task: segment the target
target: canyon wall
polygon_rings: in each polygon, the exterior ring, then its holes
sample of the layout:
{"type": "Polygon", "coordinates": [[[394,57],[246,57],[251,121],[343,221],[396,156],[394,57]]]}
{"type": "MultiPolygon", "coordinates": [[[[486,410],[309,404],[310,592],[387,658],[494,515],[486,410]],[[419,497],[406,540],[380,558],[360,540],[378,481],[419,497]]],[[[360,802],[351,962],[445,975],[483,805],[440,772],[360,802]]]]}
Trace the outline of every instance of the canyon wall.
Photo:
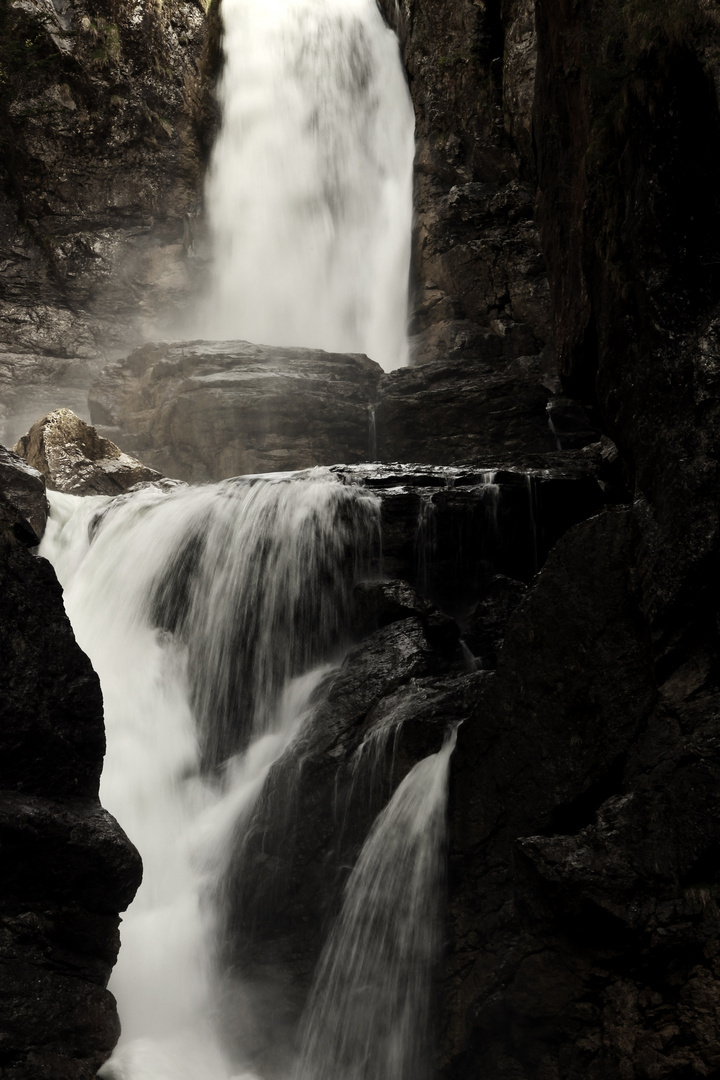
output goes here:
{"type": "MultiPolygon", "coordinates": [[[[711,1075],[717,1068],[718,938],[715,908],[720,870],[716,797],[720,763],[716,743],[718,707],[718,333],[718,133],[718,17],[711,3],[650,5],[633,0],[583,4],[537,0],[534,31],[517,5],[491,2],[443,7],[412,1],[384,6],[399,32],[419,121],[417,277],[458,296],[488,267],[480,231],[474,229],[460,284],[438,273],[437,248],[456,246],[453,220],[442,210],[461,199],[469,180],[502,190],[514,168],[525,185],[547,273],[551,348],[543,361],[618,446],[630,496],[627,505],[569,530],[513,617],[492,682],[460,732],[453,778],[450,945],[441,985],[441,1073],[449,1077],[642,1077],[711,1075]]],[[[415,320],[428,317],[420,298],[415,320]]]]}
{"type": "MultiPolygon", "coordinates": [[[[445,1080],[558,1080],[713,1076],[718,1070],[720,827],[719,807],[718,496],[720,317],[720,27],[711,1],[574,0],[381,0],[386,19],[397,30],[416,112],[418,141],[411,322],[416,362],[443,362],[402,372],[388,386],[385,423],[394,434],[378,452],[429,460],[444,452],[431,421],[446,424],[453,384],[462,396],[469,369],[491,372],[508,400],[532,382],[532,432],[548,397],[582,413],[614,465],[605,508],[565,532],[526,591],[517,586],[496,669],[443,692],[443,713],[462,720],[452,771],[448,946],[438,981],[439,1072],[445,1080]],[[402,428],[420,399],[422,420],[402,428]]],[[[110,0],[94,9],[59,1],[51,9],[31,0],[7,10],[0,106],[7,152],[1,202],[4,266],[0,322],[10,394],[22,396],[40,371],[72,373],[136,339],[139,325],[192,292],[194,208],[214,118],[205,75],[216,63],[216,11],[188,3],[146,9],[136,23],[130,5],[110,0]]],[[[463,395],[472,457],[491,413],[463,395]]],[[[312,882],[297,922],[324,918],[329,898],[313,896],[312,882]]],[[[109,962],[105,938],[97,957],[88,982],[99,987],[109,962]]],[[[12,892],[8,916],[17,930],[23,903],[12,892]]],[[[110,918],[106,899],[85,904],[110,918]]]]}

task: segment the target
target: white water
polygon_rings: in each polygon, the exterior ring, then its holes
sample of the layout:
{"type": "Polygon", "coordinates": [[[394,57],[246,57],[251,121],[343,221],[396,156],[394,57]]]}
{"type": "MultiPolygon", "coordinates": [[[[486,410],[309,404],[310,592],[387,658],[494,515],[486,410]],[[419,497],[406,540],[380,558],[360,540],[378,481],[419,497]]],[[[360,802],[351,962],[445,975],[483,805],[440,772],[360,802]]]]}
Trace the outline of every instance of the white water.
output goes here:
{"type": "Polygon", "coordinates": [[[422,1080],[432,1074],[432,1057],[430,1049],[432,972],[439,955],[443,854],[445,840],[448,763],[456,740],[453,734],[440,752],[419,762],[404,779],[384,811],[379,815],[347,883],[344,905],[321,958],[303,1024],[303,1043],[297,1080],[422,1080]]]}
{"type": "Polygon", "coordinates": [[[378,502],[360,488],[346,487],[321,469],[300,477],[279,476],[162,493],[150,488],[117,500],[50,494],[52,511],[40,552],[54,562],[75,634],[100,676],[105,703],[107,752],[100,797],[142,852],[146,877],[123,925],[120,957],[111,982],[123,1023],[122,1043],[100,1075],[117,1080],[225,1080],[231,1073],[213,1032],[213,974],[210,963],[215,912],[209,900],[224,866],[228,837],[252,806],[270,766],[303,722],[313,692],[329,667],[312,667],[340,650],[348,595],[357,566],[369,557],[377,524],[378,502]],[[233,717],[239,728],[238,746],[219,772],[201,768],[215,763],[215,750],[229,748],[228,731],[233,717]],[[253,635],[257,648],[240,656],[227,649],[238,624],[253,635]],[[214,698],[211,715],[207,714],[208,681],[234,690],[214,698]],[[242,717],[243,686],[236,686],[240,659],[252,715],[242,717]],[[196,732],[219,721],[218,739],[196,732]]]}
{"type": "Polygon", "coordinates": [[[197,333],[213,339],[244,338],[261,344],[318,347],[331,351],[364,352],[389,370],[407,362],[407,302],[412,214],[413,113],[394,34],[385,25],[374,0],[223,0],[225,65],[219,90],[223,121],[212,159],[206,193],[211,242],[211,287],[197,333]]]}

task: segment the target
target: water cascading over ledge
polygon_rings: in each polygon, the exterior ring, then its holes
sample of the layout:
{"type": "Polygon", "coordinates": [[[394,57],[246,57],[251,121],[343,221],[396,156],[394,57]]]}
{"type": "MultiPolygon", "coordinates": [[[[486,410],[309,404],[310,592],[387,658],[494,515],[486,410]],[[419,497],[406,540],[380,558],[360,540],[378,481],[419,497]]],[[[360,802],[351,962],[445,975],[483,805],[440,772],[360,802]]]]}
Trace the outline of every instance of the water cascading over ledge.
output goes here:
{"type": "Polygon", "coordinates": [[[385,24],[373,0],[222,0],[225,60],[219,93],[224,118],[212,157],[206,189],[211,255],[211,286],[196,328],[200,336],[215,339],[241,338],[262,344],[317,347],[332,351],[365,353],[388,370],[407,363],[407,297],[410,259],[414,116],[394,34],[385,24]]]}
{"type": "MultiPolygon", "coordinates": [[[[109,745],[101,795],[139,845],[145,861],[145,882],[124,924],[122,954],[113,979],[124,1030],[123,1040],[102,1076],[127,1080],[224,1080],[241,1068],[258,1068],[258,1051],[251,1038],[238,1040],[237,1033],[254,1034],[246,1014],[267,1007],[265,1020],[287,1051],[283,1066],[291,1067],[292,1043],[273,1011],[273,1001],[233,970],[231,996],[220,976],[225,959],[219,953],[228,888],[221,886],[261,793],[282,818],[291,789],[265,784],[268,771],[281,755],[302,769],[307,750],[302,733],[316,723],[330,737],[344,678],[362,671],[362,661],[349,658],[336,677],[332,673],[348,640],[351,585],[377,567],[379,504],[373,493],[319,470],[302,475],[246,478],[207,488],[149,487],[116,499],[52,495],[52,514],[41,552],[53,560],[65,589],[65,602],[78,638],[101,675],[109,745]]],[[[419,620],[409,620],[385,690],[428,670],[428,649],[419,620]]],[[[421,862],[427,838],[428,887],[441,876],[437,827],[424,833],[419,823],[412,842],[421,862]]],[[[395,933],[389,902],[376,915],[391,940],[395,933]]],[[[444,815],[444,785],[439,785],[431,820],[444,815]]],[[[439,747],[444,727],[434,720],[428,748],[439,747]]],[[[419,950],[420,980],[427,991],[427,950],[419,950]]],[[[279,1075],[272,1062],[260,1055],[261,1076],[279,1075]]],[[[385,987],[385,975],[380,967],[375,975],[385,987]]],[[[334,754],[320,756],[331,768],[334,754]]],[[[380,691],[365,677],[371,695],[380,691]]]]}

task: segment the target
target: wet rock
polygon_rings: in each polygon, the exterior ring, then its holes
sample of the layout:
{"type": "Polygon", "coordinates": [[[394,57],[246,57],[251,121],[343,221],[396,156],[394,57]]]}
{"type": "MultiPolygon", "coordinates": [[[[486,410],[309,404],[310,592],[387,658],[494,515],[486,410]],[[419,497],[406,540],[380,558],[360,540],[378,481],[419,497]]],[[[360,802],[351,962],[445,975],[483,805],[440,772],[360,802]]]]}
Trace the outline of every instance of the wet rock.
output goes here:
{"type": "Polygon", "coordinates": [[[451,10],[418,3],[380,0],[380,7],[390,25],[397,30],[416,115],[415,211],[416,215],[411,324],[415,363],[425,364],[451,355],[468,358],[504,356],[510,359],[525,354],[539,354],[550,338],[548,280],[533,211],[535,166],[532,136],[532,109],[537,51],[533,0],[512,0],[501,5],[478,5],[469,0],[454,0],[451,10]],[[482,339],[483,331],[495,335],[495,343],[482,339]]]}
{"type": "Polygon", "coordinates": [[[542,383],[539,361],[523,358],[501,368],[480,360],[444,360],[414,368],[399,369],[385,376],[380,384],[379,401],[376,411],[377,455],[383,461],[417,461],[448,464],[478,461],[507,453],[522,455],[551,452],[558,445],[548,422],[547,407],[549,394],[542,383]]]}
{"type": "Polygon", "coordinates": [[[95,428],[85,423],[67,409],[59,409],[39,420],[15,446],[14,451],[23,457],[45,477],[48,488],[73,494],[115,494],[125,491],[139,483],[161,479],[159,473],[119,450],[112,442],[99,436],[95,428]]]}
{"type": "Polygon", "coordinates": [[[49,564],[29,554],[14,531],[12,518],[0,504],[0,654],[3,658],[3,692],[0,698],[0,843],[3,853],[3,886],[0,904],[0,1071],[10,1080],[25,1080],[30,1076],[52,1080],[91,1080],[117,1040],[119,1028],[114,998],[105,988],[118,948],[118,913],[131,901],[140,879],[140,857],[117,824],[99,805],[97,793],[104,748],[102,700],[98,679],[75,641],[64,610],[61,589],[49,564]]]}
{"type": "Polygon", "coordinates": [[[12,445],[41,417],[60,406],[68,408],[86,422],[90,419],[87,397],[90,380],[104,367],[105,360],[77,357],[70,358],[36,354],[0,351],[0,444],[12,445]]]}
{"type": "Polygon", "coordinates": [[[0,446],[0,497],[5,505],[6,512],[12,509],[29,528],[32,534],[25,538],[30,545],[38,544],[44,532],[48,511],[45,480],[42,474],[27,463],[23,458],[4,447],[0,446]]]}
{"type": "Polygon", "coordinates": [[[292,1032],[307,992],[329,921],[338,910],[345,881],[375,817],[414,763],[441,747],[446,730],[469,714],[484,676],[449,672],[447,658],[432,647],[420,618],[410,616],[378,630],[349,652],[339,669],[318,690],[314,709],[294,742],[274,765],[249,825],[235,851],[223,889],[229,903],[224,958],[227,968],[224,1010],[229,1040],[255,1048],[254,1067],[264,1070],[278,1069],[291,1055],[292,1032]],[[238,988],[232,980],[233,969],[240,973],[242,986],[252,986],[255,1006],[243,999],[243,1030],[238,1030],[238,988]],[[288,1037],[284,1046],[277,1030],[288,1037]]]}
{"type": "Polygon", "coordinates": [[[572,525],[596,513],[605,503],[598,476],[600,453],[576,453],[529,456],[527,470],[506,467],[486,468],[372,464],[332,469],[352,483],[360,483],[376,493],[381,500],[382,573],[410,582],[425,599],[464,623],[473,607],[482,599],[494,574],[498,573],[528,582],[543,564],[554,543],[572,525]]]}
{"type": "Polygon", "coordinates": [[[92,421],[162,471],[185,480],[215,480],[243,473],[293,470],[340,461],[359,462],[370,457],[370,407],[374,402],[382,368],[364,356],[326,353],[320,350],[271,348],[243,342],[190,342],[144,346],[121,363],[110,365],[94,383],[89,397],[92,421]]]}

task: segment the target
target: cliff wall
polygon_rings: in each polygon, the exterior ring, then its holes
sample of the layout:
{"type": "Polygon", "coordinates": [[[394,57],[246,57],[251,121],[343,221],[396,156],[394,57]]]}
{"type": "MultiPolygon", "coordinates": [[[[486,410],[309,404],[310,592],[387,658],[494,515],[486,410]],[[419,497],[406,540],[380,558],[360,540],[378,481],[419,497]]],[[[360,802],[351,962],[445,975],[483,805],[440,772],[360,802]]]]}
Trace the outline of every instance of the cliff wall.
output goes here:
{"type": "MultiPolygon", "coordinates": [[[[160,316],[172,319],[193,290],[193,248],[205,161],[216,123],[208,73],[217,64],[218,32],[217,5],[191,0],[142,5],[123,0],[26,0],[1,5],[0,14],[0,382],[4,391],[0,422],[18,408],[28,410],[29,423],[61,403],[85,412],[84,397],[91,377],[109,358],[143,339],[160,316]],[[47,399],[47,386],[63,386],[62,401],[47,399]]],[[[13,442],[23,431],[0,432],[0,438],[13,442]]]]}
{"type": "MultiPolygon", "coordinates": [[[[498,189],[513,168],[526,189],[547,271],[552,350],[543,361],[618,446],[630,493],[628,505],[574,528],[562,539],[510,623],[495,675],[459,736],[453,782],[450,947],[441,987],[442,1074],[449,1077],[642,1077],[710,1075],[717,1069],[715,1020],[720,993],[715,903],[720,867],[716,822],[718,689],[718,410],[718,145],[718,16],[712,4],[539,0],[524,24],[514,4],[456,2],[439,12],[421,1],[384,6],[399,32],[419,121],[417,273],[437,283],[436,262],[425,239],[436,225],[449,248],[456,238],[442,211],[429,221],[425,194],[434,183],[433,203],[444,208],[471,176],[498,189]],[[460,32],[468,55],[446,71],[440,57],[460,32]],[[525,26],[525,78],[517,82],[518,27],[525,26]],[[498,164],[494,177],[485,161],[485,148],[498,164]],[[458,154],[450,161],[448,129],[458,154]]],[[[487,261],[475,232],[461,282],[472,292],[487,261]]]]}

